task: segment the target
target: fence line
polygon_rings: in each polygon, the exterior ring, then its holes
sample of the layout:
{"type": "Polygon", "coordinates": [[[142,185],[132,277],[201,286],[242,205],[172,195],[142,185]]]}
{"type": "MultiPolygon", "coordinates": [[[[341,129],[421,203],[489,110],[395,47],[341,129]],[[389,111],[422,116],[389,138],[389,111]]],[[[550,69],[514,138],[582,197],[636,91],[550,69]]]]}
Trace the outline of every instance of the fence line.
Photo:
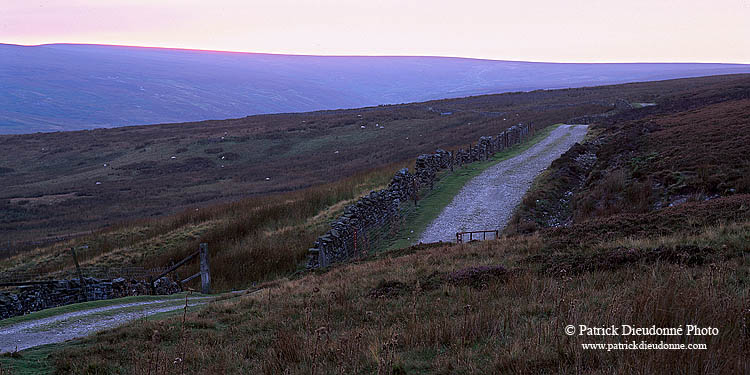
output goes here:
{"type": "Polygon", "coordinates": [[[460,243],[476,241],[481,240],[487,240],[487,233],[491,234],[490,239],[499,239],[499,230],[480,230],[478,231],[468,231],[460,232],[456,233],[456,242],[460,243]],[[466,235],[468,235],[468,239],[467,241],[466,235]]]}

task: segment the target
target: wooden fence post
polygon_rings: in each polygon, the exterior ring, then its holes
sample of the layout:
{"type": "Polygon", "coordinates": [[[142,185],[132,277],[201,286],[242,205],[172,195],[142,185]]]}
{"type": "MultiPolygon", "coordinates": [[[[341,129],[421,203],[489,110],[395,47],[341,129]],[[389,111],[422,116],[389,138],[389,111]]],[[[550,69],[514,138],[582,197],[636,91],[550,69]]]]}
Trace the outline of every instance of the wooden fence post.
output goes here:
{"type": "Polygon", "coordinates": [[[201,285],[201,290],[203,294],[211,294],[210,282],[210,278],[209,257],[208,252],[207,243],[200,243],[200,263],[201,285]]]}
{"type": "Polygon", "coordinates": [[[148,282],[150,287],[151,295],[156,295],[156,289],[155,287],[153,275],[149,275],[148,278],[148,282]]]}
{"type": "Polygon", "coordinates": [[[73,247],[70,248],[72,254],[77,273],[80,281],[83,285],[85,282],[83,278],[79,263],[77,259],[77,256],[73,247]]]}
{"type": "Polygon", "coordinates": [[[86,283],[83,277],[74,247],[70,248],[72,254],[77,273],[78,275],[81,288],[81,294],[83,298],[84,302],[88,300],[87,297],[85,289],[86,289],[86,283]]]}

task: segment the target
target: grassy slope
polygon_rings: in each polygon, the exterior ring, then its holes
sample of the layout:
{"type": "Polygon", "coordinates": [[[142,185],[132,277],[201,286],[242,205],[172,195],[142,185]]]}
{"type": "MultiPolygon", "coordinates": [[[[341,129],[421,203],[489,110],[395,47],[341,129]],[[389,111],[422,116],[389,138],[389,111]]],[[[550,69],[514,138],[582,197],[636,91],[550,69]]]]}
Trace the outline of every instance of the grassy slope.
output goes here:
{"type": "MultiPolygon", "coordinates": [[[[553,373],[671,372],[746,373],[750,347],[747,331],[750,291],[750,194],[737,194],[705,201],[698,200],[652,212],[609,210],[610,216],[597,214],[570,226],[476,244],[417,247],[334,268],[328,272],[285,282],[260,295],[214,304],[190,318],[196,328],[187,331],[191,344],[184,350],[190,372],[333,373],[342,367],[345,373],[553,373]],[[708,350],[584,351],[579,344],[629,342],[631,338],[566,336],[562,329],[569,324],[674,327],[685,324],[718,327],[720,335],[678,338],[663,336],[633,337],[636,341],[705,343],[708,350]],[[509,272],[505,273],[471,267],[501,265],[509,272]]],[[[666,140],[642,143],[638,139],[658,139],[659,129],[643,132],[638,124],[664,124],[664,129],[713,131],[704,124],[695,124],[696,108],[720,110],[733,116],[707,116],[722,121],[715,126],[735,126],[732,119],[748,115],[750,108],[722,93],[724,104],[689,103],[694,99],[674,100],[658,109],[643,109],[648,120],[614,119],[607,129],[593,133],[607,146],[597,159],[600,174],[592,174],[579,199],[585,199],[605,185],[613,196],[625,199],[608,180],[612,169],[632,166],[633,150],[655,151],[655,146],[670,150],[669,158],[703,161],[690,155],[693,148],[734,144],[734,137],[711,138],[703,136],[690,140],[693,147],[683,148],[666,140]]],[[[149,330],[168,332],[179,323],[173,320],[164,326],[132,327],[91,339],[86,347],[59,351],[53,359],[61,371],[72,373],[91,365],[106,370],[125,366],[135,372],[147,372],[149,365],[130,361],[127,353],[113,358],[102,353],[128,348],[170,358],[177,355],[179,337],[173,334],[156,341],[145,339],[149,330]]],[[[736,186],[742,175],[719,168],[713,177],[736,186]]],[[[684,186],[699,186],[710,178],[685,179],[684,186]]],[[[711,95],[697,93],[691,97],[710,102],[711,95]]],[[[633,207],[615,200],[605,202],[616,207],[633,207]]],[[[728,157],[739,151],[727,149],[728,157]]]]}
{"type": "Polygon", "coordinates": [[[486,161],[471,163],[453,172],[444,171],[442,176],[435,184],[433,189],[429,191],[421,198],[416,206],[408,205],[403,210],[405,224],[393,242],[388,248],[395,249],[407,247],[416,242],[424,231],[429,225],[452,200],[468,181],[480,174],[489,167],[522,153],[549,135],[560,123],[545,128],[529,140],[494,155],[486,161]]]}
{"type": "MultiPolygon", "coordinates": [[[[242,119],[173,125],[160,125],[64,133],[0,136],[0,144],[6,152],[0,159],[0,191],[0,234],[15,248],[27,241],[42,241],[50,237],[77,233],[130,219],[174,213],[184,208],[195,208],[248,196],[293,190],[339,180],[359,172],[410,159],[421,153],[432,152],[438,147],[457,147],[474,141],[483,135],[497,133],[521,121],[556,122],[587,113],[604,112],[609,107],[597,105],[541,109],[529,102],[530,94],[516,94],[514,99],[499,98],[491,110],[509,113],[507,121],[481,111],[483,103],[458,104],[451,101],[301,114],[255,116],[242,119]],[[457,112],[449,116],[442,116],[430,108],[437,105],[457,112]],[[464,106],[470,110],[453,109],[464,106]]],[[[578,103],[585,99],[569,99],[560,93],[547,102],[564,101],[578,103]]]]}
{"type": "Polygon", "coordinates": [[[0,136],[0,146],[5,151],[0,158],[0,253],[6,247],[19,249],[56,238],[83,233],[127,220],[164,215],[248,196],[287,191],[340,180],[359,172],[392,164],[441,147],[448,149],[474,142],[481,136],[495,134],[519,122],[533,122],[542,125],[564,122],[573,117],[610,110],[615,99],[623,98],[632,102],[653,102],[665,95],[690,91],[697,85],[724,86],[742,82],[744,76],[720,76],[702,78],[587,88],[502,94],[379,107],[305,113],[252,116],[241,119],[13,136],[0,136]]]}
{"type": "MultiPolygon", "coordinates": [[[[84,269],[90,266],[107,267],[160,265],[179,260],[202,241],[209,242],[213,258],[212,263],[214,287],[223,290],[238,288],[295,271],[305,254],[307,248],[320,233],[324,232],[329,221],[341,212],[354,198],[386,184],[397,166],[390,166],[329,185],[278,196],[275,200],[248,199],[232,205],[213,207],[209,211],[187,212],[173,217],[125,225],[78,241],[66,242],[0,261],[6,271],[21,271],[38,276],[46,274],[56,277],[70,276],[74,270],[67,252],[70,247],[86,243],[89,248],[79,248],[77,252],[84,269]],[[257,259],[265,260],[265,264],[258,264],[257,259]]],[[[417,209],[405,208],[406,224],[393,248],[408,246],[412,241],[407,239],[411,230],[420,233],[461,188],[469,180],[490,166],[524,151],[548,135],[554,127],[548,127],[523,144],[497,154],[488,161],[469,164],[453,173],[446,173],[434,189],[421,200],[417,209]]],[[[178,278],[190,275],[193,269],[181,269],[178,278]]]]}
{"type": "Polygon", "coordinates": [[[5,353],[0,356],[0,374],[4,375],[8,374],[19,375],[51,374],[54,370],[54,366],[50,363],[49,358],[50,354],[59,350],[59,345],[51,344],[38,347],[31,350],[24,351],[23,354],[19,353],[5,353]]]}
{"type": "MultiPolygon", "coordinates": [[[[483,96],[435,102],[342,111],[266,116],[206,123],[122,128],[104,131],[33,135],[0,139],[19,159],[13,163],[20,163],[27,158],[44,161],[38,169],[33,162],[10,167],[29,168],[28,173],[4,175],[2,181],[20,187],[54,168],[51,178],[41,182],[57,186],[57,178],[69,178],[70,168],[86,168],[89,153],[99,155],[102,147],[123,153],[129,164],[147,162],[153,152],[180,155],[177,160],[201,154],[216,157],[222,154],[205,154],[209,149],[222,148],[223,154],[244,141],[264,146],[285,145],[266,155],[268,162],[245,164],[244,158],[260,158],[264,155],[242,145],[235,151],[241,156],[231,188],[237,188],[248,194],[247,186],[238,182],[246,172],[263,179],[266,188],[281,189],[295,186],[290,179],[273,177],[270,182],[261,177],[269,171],[278,171],[314,182],[307,173],[334,179],[365,166],[407,156],[410,161],[421,151],[432,151],[436,146],[446,147],[503,129],[505,123],[534,119],[542,123],[557,123],[576,114],[592,113],[610,108],[601,104],[622,97],[644,102],[690,91],[697,83],[709,91],[739,85],[748,80],[747,76],[729,76],[591,88],[483,96]],[[326,158],[341,155],[319,152],[320,147],[334,147],[342,151],[347,162],[332,162],[326,158]],[[427,136],[393,145],[393,130],[401,136],[427,136]],[[360,129],[359,122],[384,124],[387,129],[360,129]],[[356,140],[368,134],[380,134],[384,137],[366,138],[364,144],[356,140]],[[443,109],[453,110],[455,116],[439,116],[443,109]],[[346,147],[359,149],[348,157],[346,147]],[[377,152],[398,152],[382,158],[377,152]],[[43,149],[55,153],[55,158],[39,151],[43,149]],[[336,171],[320,171],[321,166],[336,171]],[[188,149],[177,154],[178,147],[188,149]]],[[[395,162],[327,184],[285,193],[269,194],[217,205],[193,207],[174,215],[131,221],[68,241],[61,241],[20,256],[0,261],[2,271],[66,277],[74,271],[66,249],[75,246],[83,266],[140,266],[150,268],[175,262],[194,251],[199,242],[208,242],[216,272],[214,283],[219,290],[241,287],[296,271],[309,246],[343,207],[342,203],[388,183],[394,171],[406,163],[395,162]]],[[[131,175],[122,177],[119,191],[134,191],[141,188],[156,188],[161,193],[141,192],[135,196],[107,195],[106,209],[79,199],[77,193],[65,190],[67,195],[53,199],[49,196],[8,200],[0,211],[10,216],[21,206],[31,209],[34,217],[43,218],[45,209],[57,210],[60,205],[70,205],[77,215],[107,215],[107,209],[133,213],[129,204],[139,204],[159,195],[177,193],[197,199],[214,170],[183,171],[166,168],[161,161],[152,160],[131,175]],[[154,171],[159,171],[158,180],[150,181],[154,171]],[[76,209],[85,202],[88,210],[76,209]]],[[[427,215],[418,214],[409,221],[422,226],[453,193],[436,198],[434,206],[427,198],[427,215]]],[[[446,182],[455,190],[475,172],[464,171],[446,182]]],[[[31,224],[11,220],[5,222],[14,227],[32,228],[31,224]]],[[[77,216],[65,222],[84,228],[77,216]]],[[[186,267],[178,277],[188,276],[193,270],[186,267]]],[[[170,198],[159,202],[180,207],[170,198]]],[[[217,187],[222,196],[230,196],[227,190],[217,187]]]]}
{"type": "MultiPolygon", "coordinates": [[[[594,113],[609,108],[592,102],[623,96],[650,98],[650,92],[665,85],[672,90],[683,90],[684,81],[664,83],[498,95],[367,109],[290,115],[262,116],[208,123],[122,128],[105,131],[34,135],[0,139],[11,149],[19,147],[23,149],[12,168],[30,168],[34,163],[21,163],[25,158],[50,159],[41,149],[60,155],[32,172],[11,176],[3,182],[15,183],[21,176],[35,180],[34,173],[47,176],[42,184],[54,184],[77,173],[81,158],[103,146],[123,154],[122,166],[142,163],[131,175],[118,177],[124,185],[117,188],[122,191],[160,186],[164,183],[176,184],[161,192],[179,191],[193,198],[201,195],[200,187],[212,178],[212,170],[203,170],[174,175],[157,158],[179,155],[177,160],[205,155],[205,150],[221,148],[223,153],[236,151],[242,157],[264,158],[263,153],[249,151],[284,145],[265,156],[264,163],[236,164],[242,171],[260,178],[271,171],[287,173],[312,183],[319,177],[332,178],[359,168],[357,163],[379,163],[408,156],[410,161],[419,151],[432,151],[436,146],[447,147],[503,130],[507,124],[533,119],[542,122],[555,123],[577,114],[594,113]],[[342,150],[344,164],[326,159],[339,155],[320,152],[321,148],[342,150]],[[360,129],[360,123],[370,126],[374,121],[386,129],[360,129]],[[383,149],[399,153],[384,158],[379,154],[383,149]],[[455,110],[455,116],[440,116],[443,109],[455,110]],[[318,174],[320,166],[337,170],[318,174]],[[159,181],[150,181],[154,171],[158,171],[159,181]],[[254,170],[259,164],[264,171],[254,170]]],[[[326,227],[329,216],[315,218],[320,211],[388,183],[395,169],[404,164],[396,162],[335,182],[297,191],[241,200],[233,203],[194,208],[163,218],[132,221],[70,241],[64,241],[0,262],[3,270],[63,276],[72,273],[72,264],[64,252],[71,246],[79,247],[78,254],[84,266],[141,266],[149,268],[177,261],[194,250],[199,242],[208,242],[212,255],[221,254],[221,259],[212,265],[220,271],[215,279],[218,288],[234,288],[295,271],[307,248],[326,227]]],[[[70,204],[81,196],[67,191],[66,195],[52,199],[49,194],[32,199],[11,199],[3,213],[11,215],[21,206],[32,209],[34,217],[42,218],[46,215],[40,210],[70,204]]],[[[138,197],[109,195],[106,210],[87,202],[86,216],[104,214],[111,208],[124,213],[132,208],[109,202],[123,200],[139,205],[150,192],[141,192],[138,197]]],[[[288,188],[293,180],[272,177],[262,183],[274,189],[288,188]]],[[[31,228],[30,224],[8,220],[16,227],[31,228]]],[[[242,184],[231,183],[231,188],[244,188],[242,184]]],[[[110,160],[107,168],[120,168],[110,160]]],[[[223,187],[218,187],[223,196],[229,196],[223,187]]]]}
{"type": "MultiPolygon", "coordinates": [[[[47,275],[55,277],[71,277],[75,271],[68,249],[76,245],[79,260],[85,272],[90,267],[155,266],[178,261],[196,249],[199,242],[208,242],[211,255],[212,287],[216,290],[227,290],[247,287],[251,284],[297,271],[306,254],[307,248],[327,227],[330,220],[341,212],[347,203],[362,195],[387,184],[395,171],[404,165],[393,165],[363,173],[331,184],[265,198],[248,198],[235,203],[188,211],[169,217],[142,221],[116,227],[81,239],[64,242],[0,261],[0,266],[6,271],[25,272],[36,277],[47,275]],[[79,248],[83,244],[87,244],[88,248],[79,248]]],[[[197,264],[190,264],[179,270],[175,277],[183,278],[196,272],[197,264]]],[[[190,286],[198,288],[197,280],[190,286]]]]}
{"type": "MultiPolygon", "coordinates": [[[[729,226],[703,228],[688,240],[697,246],[715,248],[702,266],[668,258],[658,260],[645,257],[628,262],[595,263],[585,270],[560,274],[559,268],[551,272],[547,260],[555,257],[556,234],[527,236],[482,243],[425,248],[409,255],[385,257],[337,267],[329,272],[282,283],[260,294],[213,303],[205,309],[188,315],[184,342],[181,319],[138,323],[90,338],[51,353],[50,359],[61,373],[83,373],[94,370],[104,373],[154,373],[180,372],[172,362],[176,356],[186,360],[186,373],[336,373],[339,369],[347,373],[545,373],[679,372],[742,373],[749,344],[742,322],[747,316],[749,265],[747,235],[750,223],[747,219],[729,226]],[[658,336],[626,338],[638,340],[708,344],[708,351],[583,351],[579,344],[593,342],[616,343],[619,339],[566,336],[562,330],[568,324],[606,325],[634,324],[640,326],[671,327],[686,323],[719,328],[721,335],[680,338],[658,336]],[[508,273],[469,272],[470,267],[504,265],[508,273]]],[[[672,244],[685,244],[684,234],[625,241],[645,254],[672,244]]],[[[592,251],[599,246],[589,241],[592,251]]]]}
{"type": "MultiPolygon", "coordinates": [[[[170,358],[185,358],[187,373],[234,372],[269,373],[334,373],[342,367],[346,373],[481,373],[491,372],[548,373],[676,372],[746,373],[749,346],[747,331],[749,290],[750,196],[741,194],[703,202],[695,201],[654,212],[618,214],[586,220],[572,226],[478,244],[430,246],[395,251],[360,262],[335,267],[328,272],[280,282],[263,293],[212,304],[205,310],[189,315],[182,338],[182,323],[178,319],[127,326],[54,351],[49,358],[61,373],[147,373],[159,365],[160,373],[179,372],[170,358]],[[613,342],[611,338],[595,340],[562,334],[566,324],[635,324],[641,326],[672,327],[687,323],[720,328],[719,336],[685,338],[686,342],[707,343],[708,351],[582,351],[580,344],[586,342],[613,342]],[[468,267],[499,265],[511,271],[503,274],[488,269],[469,272],[468,267]]],[[[673,337],[637,337],[638,340],[675,342],[673,337]]],[[[630,142],[611,142],[628,150],[630,142]]]]}
{"type": "Polygon", "coordinates": [[[514,225],[507,228],[506,232],[526,232],[563,222],[581,222],[593,218],[606,218],[614,215],[647,213],[659,208],[682,204],[689,201],[704,201],[733,195],[750,193],[750,165],[747,161],[750,141],[750,84],[746,84],[742,92],[743,85],[718,94],[699,87],[689,98],[669,98],[661,106],[647,107],[600,123],[593,127],[590,138],[580,146],[571,150],[555,162],[548,171],[538,177],[513,218],[514,225]],[[594,158],[595,163],[589,165],[579,162],[581,158],[594,158]]]}

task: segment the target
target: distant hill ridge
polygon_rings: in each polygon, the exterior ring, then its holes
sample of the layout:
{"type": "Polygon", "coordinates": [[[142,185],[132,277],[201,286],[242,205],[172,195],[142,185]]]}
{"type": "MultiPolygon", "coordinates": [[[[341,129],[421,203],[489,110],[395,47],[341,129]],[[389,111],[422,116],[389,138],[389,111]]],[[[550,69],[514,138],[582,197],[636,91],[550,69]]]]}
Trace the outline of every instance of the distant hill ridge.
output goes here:
{"type": "Polygon", "coordinates": [[[586,86],[687,77],[750,72],[750,65],[674,63],[594,64],[541,63],[440,57],[393,57],[281,55],[96,45],[56,44],[37,46],[0,45],[0,134],[15,134],[131,125],[233,118],[256,114],[298,112],[391,104],[501,92],[586,86]]]}

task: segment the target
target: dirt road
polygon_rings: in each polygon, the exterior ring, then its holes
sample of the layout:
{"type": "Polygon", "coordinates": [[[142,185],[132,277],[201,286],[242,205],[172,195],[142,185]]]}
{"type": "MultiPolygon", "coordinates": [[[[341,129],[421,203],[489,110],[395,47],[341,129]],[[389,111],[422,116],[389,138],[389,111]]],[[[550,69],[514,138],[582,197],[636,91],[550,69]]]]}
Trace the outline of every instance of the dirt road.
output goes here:
{"type": "MultiPolygon", "coordinates": [[[[6,326],[0,328],[0,353],[16,351],[51,343],[57,343],[72,339],[89,335],[98,331],[119,326],[133,320],[164,312],[172,311],[184,308],[185,304],[185,298],[166,298],[152,301],[119,304],[65,313],[44,318],[30,320],[6,326]]],[[[188,297],[188,306],[194,306],[206,303],[215,297],[199,296],[201,297],[188,297]]]]}
{"type": "Polygon", "coordinates": [[[492,166],[466,184],[453,200],[429,226],[422,235],[420,241],[424,243],[455,240],[457,232],[464,231],[502,229],[507,223],[516,207],[536,176],[545,169],[557,158],[574,144],[582,140],[588,128],[584,125],[561,125],[546,138],[521,154],[492,166]]]}

